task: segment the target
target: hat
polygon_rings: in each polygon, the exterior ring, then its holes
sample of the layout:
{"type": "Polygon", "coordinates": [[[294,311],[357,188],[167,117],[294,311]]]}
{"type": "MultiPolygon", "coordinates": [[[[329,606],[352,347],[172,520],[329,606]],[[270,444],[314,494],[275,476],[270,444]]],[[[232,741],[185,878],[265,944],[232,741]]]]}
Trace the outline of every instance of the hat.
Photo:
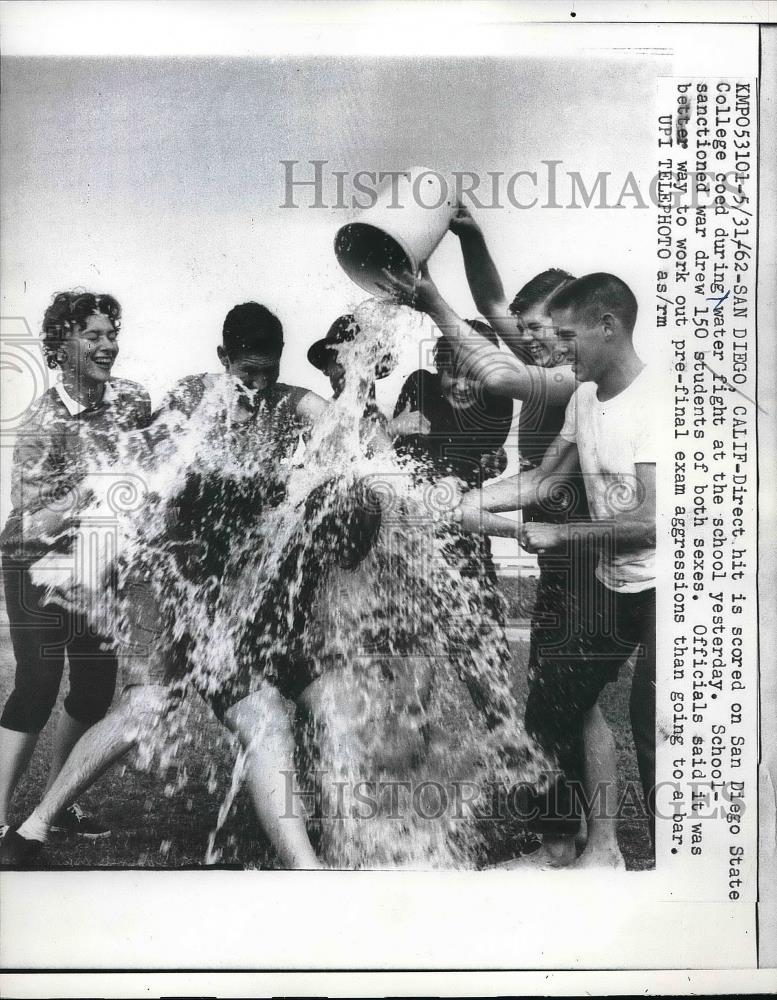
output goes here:
{"type": "MultiPolygon", "coordinates": [[[[337,361],[337,346],[352,342],[360,333],[360,328],[354,314],[344,314],[336,319],[329,328],[325,337],[313,343],[309,349],[307,355],[308,360],[313,366],[321,371],[325,371],[330,362],[337,361]]],[[[393,367],[393,357],[388,353],[376,367],[376,378],[380,379],[386,377],[391,371],[393,367]]]]}
{"type": "Polygon", "coordinates": [[[309,362],[316,368],[322,371],[333,361],[337,360],[336,346],[353,341],[360,331],[359,327],[353,314],[344,314],[336,319],[329,328],[325,337],[312,344],[308,351],[307,357],[309,362]]]}

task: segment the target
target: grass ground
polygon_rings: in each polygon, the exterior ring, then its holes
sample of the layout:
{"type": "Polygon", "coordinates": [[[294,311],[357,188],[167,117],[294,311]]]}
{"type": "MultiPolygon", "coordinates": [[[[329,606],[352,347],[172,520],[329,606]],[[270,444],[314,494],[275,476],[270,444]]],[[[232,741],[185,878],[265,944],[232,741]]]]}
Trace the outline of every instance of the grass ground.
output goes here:
{"type": "MultiPolygon", "coordinates": [[[[210,832],[216,827],[219,808],[230,786],[235,752],[227,735],[200,701],[191,701],[188,730],[192,737],[190,744],[181,746],[174,764],[160,771],[139,768],[134,754],[107,772],[80,800],[83,806],[96,814],[112,828],[112,837],[94,842],[72,839],[47,845],[47,859],[54,866],[101,868],[177,868],[203,865],[210,832]]],[[[244,791],[240,791],[217,840],[223,863],[243,867],[273,867],[272,851],[256,832],[256,824],[244,791]]],[[[638,782],[628,711],[630,670],[624,671],[618,683],[608,687],[602,701],[602,709],[613,730],[618,749],[620,780],[638,782]]],[[[44,787],[53,730],[66,686],[64,680],[58,706],[42,735],[30,767],[18,787],[13,806],[13,821],[22,820],[36,804],[44,787]]],[[[629,869],[636,870],[652,867],[646,821],[624,817],[619,822],[618,839],[629,869]]],[[[14,664],[4,609],[0,607],[0,704],[12,689],[14,664]]],[[[526,642],[512,643],[517,696],[524,698],[526,642]]]]}

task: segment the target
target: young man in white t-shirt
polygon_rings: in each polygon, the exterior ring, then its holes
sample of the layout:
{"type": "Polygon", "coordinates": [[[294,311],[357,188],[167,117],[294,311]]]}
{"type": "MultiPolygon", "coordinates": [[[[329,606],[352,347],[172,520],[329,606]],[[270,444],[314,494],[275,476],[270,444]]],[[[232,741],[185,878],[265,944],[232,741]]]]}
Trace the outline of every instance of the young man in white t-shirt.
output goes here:
{"type": "MultiPolygon", "coordinates": [[[[582,595],[574,633],[538,664],[530,679],[526,713],[526,728],[543,748],[556,754],[561,769],[571,781],[575,751],[583,737],[586,716],[606,684],[616,679],[621,666],[636,652],[630,711],[641,781],[653,833],[655,770],[655,394],[652,377],[634,350],[632,338],[638,302],[626,284],[611,274],[594,273],[567,284],[550,302],[550,315],[580,384],[569,403],[564,426],[538,469],[503,481],[466,496],[461,507],[495,512],[552,503],[554,486],[572,461],[579,459],[593,523],[523,523],[520,542],[530,552],[564,551],[581,535],[592,539],[600,553],[593,591],[582,595]]],[[[587,847],[575,864],[624,865],[614,836],[615,760],[613,752],[582,777],[587,793],[598,785],[604,806],[602,817],[589,816],[587,847]]],[[[541,805],[538,826],[543,832],[544,856],[549,864],[564,865],[576,860],[567,783],[554,790],[554,801],[541,805]]]]}

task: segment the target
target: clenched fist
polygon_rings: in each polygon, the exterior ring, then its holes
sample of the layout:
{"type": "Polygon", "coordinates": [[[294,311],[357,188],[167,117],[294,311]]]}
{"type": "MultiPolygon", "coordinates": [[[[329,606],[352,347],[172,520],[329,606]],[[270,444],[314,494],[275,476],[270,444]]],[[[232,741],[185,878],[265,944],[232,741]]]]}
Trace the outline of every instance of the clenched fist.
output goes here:
{"type": "Polygon", "coordinates": [[[480,227],[476,220],[474,219],[469,210],[463,203],[459,202],[456,211],[449,224],[450,230],[459,237],[465,237],[470,234],[476,234],[481,232],[480,227]]]}

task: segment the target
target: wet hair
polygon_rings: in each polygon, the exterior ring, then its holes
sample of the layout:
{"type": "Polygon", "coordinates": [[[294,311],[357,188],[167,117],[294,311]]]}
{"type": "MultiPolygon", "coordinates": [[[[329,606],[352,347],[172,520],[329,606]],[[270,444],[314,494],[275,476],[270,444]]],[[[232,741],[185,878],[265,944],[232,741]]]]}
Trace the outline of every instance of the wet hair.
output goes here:
{"type": "MultiPolygon", "coordinates": [[[[457,350],[454,343],[444,334],[435,341],[433,349],[433,365],[438,372],[443,371],[453,372],[456,368],[457,350]]],[[[494,346],[498,346],[498,337],[488,324],[481,320],[474,319],[465,321],[473,330],[487,338],[494,346]]]]}
{"type": "Polygon", "coordinates": [[[327,482],[311,491],[305,506],[305,521],[312,519],[318,522],[313,534],[312,549],[324,564],[327,560],[345,569],[355,569],[370,552],[380,531],[382,519],[380,503],[374,492],[362,482],[358,482],[344,494],[336,490],[334,482],[327,482]],[[320,512],[326,504],[327,510],[322,518],[320,512]]]}
{"type": "Polygon", "coordinates": [[[253,619],[255,627],[261,629],[261,639],[249,638],[248,648],[257,643],[285,644],[305,635],[309,615],[320,588],[333,568],[355,569],[372,550],[381,527],[381,509],[377,496],[363,483],[358,483],[344,491],[334,479],[313,488],[305,503],[304,514],[297,529],[284,547],[272,580],[253,619]]]}
{"type": "Polygon", "coordinates": [[[510,313],[516,315],[536,306],[543,302],[574,280],[574,276],[564,270],[557,268],[550,268],[536,275],[520,289],[509,306],[510,313]]]}
{"type": "Polygon", "coordinates": [[[276,685],[285,696],[293,698],[312,680],[306,663],[305,640],[314,604],[331,571],[338,567],[355,569],[372,549],[381,526],[380,507],[374,494],[362,483],[346,487],[335,479],[319,484],[310,492],[294,530],[284,544],[271,574],[259,591],[260,597],[241,629],[236,654],[239,662],[248,663],[250,671],[261,670],[264,679],[276,685]]]}
{"type": "Polygon", "coordinates": [[[43,352],[48,367],[55,370],[58,366],[57,354],[62,344],[73,335],[84,331],[90,316],[101,313],[110,319],[114,328],[118,333],[121,323],[121,308],[119,303],[113,296],[106,294],[97,294],[82,290],[73,290],[55,294],[51,303],[44,314],[41,331],[43,352]]]}
{"type": "Polygon", "coordinates": [[[551,307],[555,310],[573,310],[582,314],[585,321],[589,323],[596,323],[604,313],[610,313],[617,317],[629,333],[633,330],[638,310],[636,298],[626,283],[610,273],[598,272],[579,278],[562,288],[552,299],[551,307]]]}
{"type": "Polygon", "coordinates": [[[225,318],[222,333],[222,340],[224,349],[229,357],[247,352],[280,356],[284,347],[283,329],[280,321],[267,307],[255,302],[246,302],[232,308],[225,318]]]}

